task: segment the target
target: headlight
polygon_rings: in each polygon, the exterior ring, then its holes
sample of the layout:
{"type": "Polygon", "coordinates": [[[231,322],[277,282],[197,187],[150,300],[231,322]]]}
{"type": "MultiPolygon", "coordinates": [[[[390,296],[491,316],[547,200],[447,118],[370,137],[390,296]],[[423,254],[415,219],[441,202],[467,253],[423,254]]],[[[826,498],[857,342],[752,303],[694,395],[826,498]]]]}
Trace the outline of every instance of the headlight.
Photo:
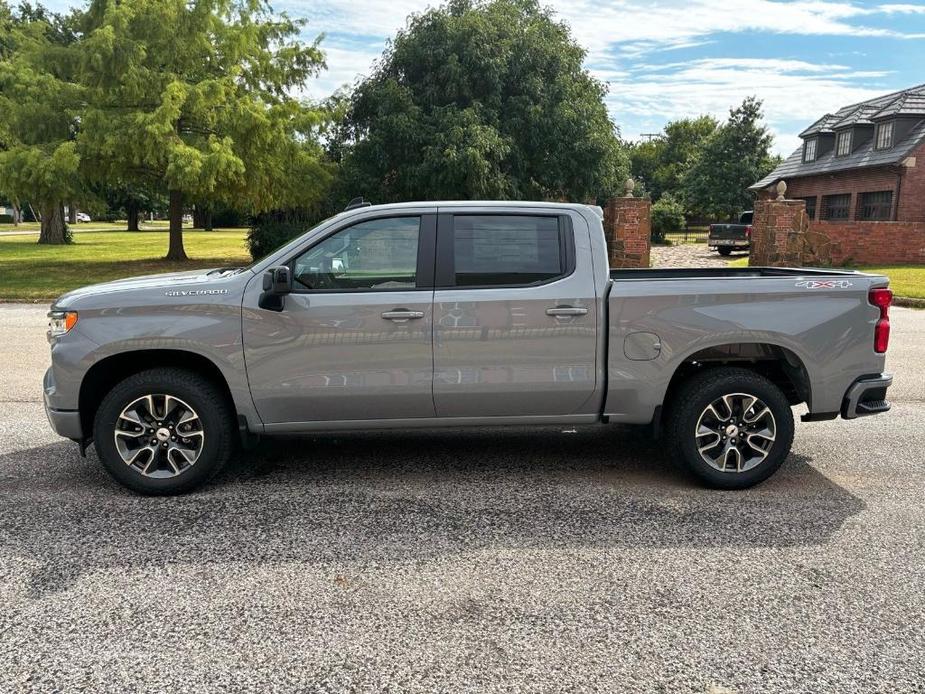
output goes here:
{"type": "Polygon", "coordinates": [[[76,324],[78,320],[78,314],[74,311],[52,311],[48,313],[49,322],[48,339],[59,337],[70,331],[76,324]]]}

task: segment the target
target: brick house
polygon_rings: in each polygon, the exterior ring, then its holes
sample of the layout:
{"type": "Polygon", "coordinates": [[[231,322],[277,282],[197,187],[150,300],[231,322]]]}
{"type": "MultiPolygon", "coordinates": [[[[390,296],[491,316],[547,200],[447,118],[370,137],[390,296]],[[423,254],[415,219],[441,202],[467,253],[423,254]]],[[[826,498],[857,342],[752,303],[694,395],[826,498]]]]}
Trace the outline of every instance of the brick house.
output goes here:
{"type": "Polygon", "coordinates": [[[805,200],[807,217],[814,220],[837,222],[925,222],[925,84],[845,107],[833,114],[826,114],[801,133],[802,146],[770,174],[750,187],[762,200],[772,197],[777,183],[782,180],[787,183],[787,198],[805,200]]]}

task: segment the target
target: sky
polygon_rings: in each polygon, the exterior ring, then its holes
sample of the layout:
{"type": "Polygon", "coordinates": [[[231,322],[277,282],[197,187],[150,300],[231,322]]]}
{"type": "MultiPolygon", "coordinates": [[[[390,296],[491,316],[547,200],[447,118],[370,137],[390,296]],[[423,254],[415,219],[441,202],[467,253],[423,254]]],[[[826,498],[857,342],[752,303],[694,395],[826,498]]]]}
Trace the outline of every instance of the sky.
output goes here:
{"type": "MultiPolygon", "coordinates": [[[[763,100],[767,123],[775,136],[775,152],[788,155],[799,145],[798,133],[823,114],[856,102],[925,82],[925,1],[896,3],[868,2],[741,0],[554,0],[546,3],[571,29],[573,36],[587,51],[586,67],[610,86],[606,106],[624,138],[632,141],[647,133],[656,133],[670,120],[707,113],[724,119],[730,108],[752,94],[763,100]]],[[[441,4],[424,0],[270,0],[274,8],[307,20],[306,40],[322,34],[328,69],[305,89],[310,96],[321,98],[361,77],[381,54],[387,40],[405,25],[408,15],[441,4]]],[[[74,0],[45,0],[48,6],[59,9],[82,4],[74,0]]]]}

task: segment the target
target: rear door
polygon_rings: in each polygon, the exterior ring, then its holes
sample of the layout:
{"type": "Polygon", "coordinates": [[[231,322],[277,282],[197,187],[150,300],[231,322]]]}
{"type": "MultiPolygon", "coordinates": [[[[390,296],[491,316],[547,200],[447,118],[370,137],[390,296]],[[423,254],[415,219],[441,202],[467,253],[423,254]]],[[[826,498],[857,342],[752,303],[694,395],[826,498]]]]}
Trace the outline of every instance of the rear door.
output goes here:
{"type": "Polygon", "coordinates": [[[280,312],[259,308],[260,277],[250,283],[245,298],[243,329],[247,373],[255,406],[267,427],[296,422],[422,418],[434,417],[432,393],[432,304],[436,214],[409,213],[378,216],[350,222],[307,244],[289,260],[294,285],[280,312]]]}
{"type": "Polygon", "coordinates": [[[434,303],[434,403],[438,417],[546,416],[584,414],[595,388],[596,330],[595,293],[587,223],[555,210],[500,213],[489,208],[484,212],[443,211],[438,218],[437,261],[434,303]]]}

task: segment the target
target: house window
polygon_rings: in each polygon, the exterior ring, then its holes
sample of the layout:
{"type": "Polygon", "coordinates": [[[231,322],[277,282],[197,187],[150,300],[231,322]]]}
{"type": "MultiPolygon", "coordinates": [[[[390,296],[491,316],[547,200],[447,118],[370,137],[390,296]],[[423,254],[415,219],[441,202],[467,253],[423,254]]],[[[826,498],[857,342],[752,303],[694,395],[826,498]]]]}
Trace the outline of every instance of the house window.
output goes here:
{"type": "Polygon", "coordinates": [[[822,197],[822,208],[821,219],[828,220],[847,220],[849,216],[851,200],[851,194],[839,194],[835,195],[827,195],[822,197]]]}
{"type": "Polygon", "coordinates": [[[857,219],[862,220],[887,221],[891,219],[892,215],[892,209],[893,191],[881,191],[879,192],[870,192],[860,194],[858,202],[857,219]]]}
{"type": "Polygon", "coordinates": [[[851,130],[839,133],[838,132],[836,147],[836,156],[841,157],[846,156],[851,153],[851,130]]]}
{"type": "Polygon", "coordinates": [[[893,145],[894,122],[886,122],[880,124],[877,129],[876,146],[878,150],[891,148],[893,145]]]}
{"type": "Polygon", "coordinates": [[[807,216],[811,219],[816,219],[816,213],[817,197],[813,196],[814,197],[807,197],[801,198],[805,203],[805,208],[807,216]]]}
{"type": "Polygon", "coordinates": [[[817,138],[807,139],[804,145],[804,162],[812,162],[816,160],[817,142],[817,138]]]}

